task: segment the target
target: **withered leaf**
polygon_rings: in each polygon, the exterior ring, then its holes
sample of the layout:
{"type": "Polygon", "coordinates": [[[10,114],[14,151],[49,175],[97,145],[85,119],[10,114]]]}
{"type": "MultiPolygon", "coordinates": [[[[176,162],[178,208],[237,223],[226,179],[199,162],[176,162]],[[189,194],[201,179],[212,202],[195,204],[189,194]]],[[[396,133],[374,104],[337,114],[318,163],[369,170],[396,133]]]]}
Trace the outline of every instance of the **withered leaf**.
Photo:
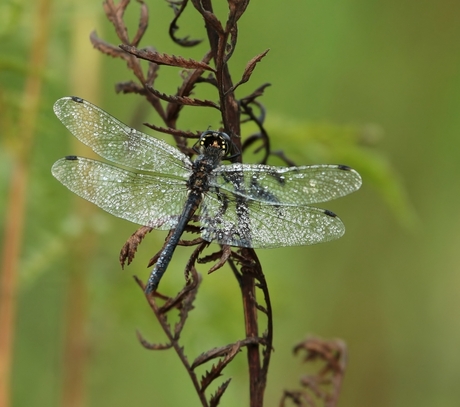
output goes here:
{"type": "Polygon", "coordinates": [[[119,57],[125,59],[126,59],[126,54],[125,54],[121,51],[119,47],[113,45],[105,41],[98,37],[96,31],[92,31],[90,35],[90,41],[92,44],[94,48],[100,51],[105,54],[115,58],[119,57]]]}
{"type": "Polygon", "coordinates": [[[201,379],[200,383],[201,387],[201,391],[205,391],[205,390],[212,382],[214,380],[221,375],[222,370],[231,362],[240,349],[242,344],[238,341],[228,347],[228,351],[223,359],[219,360],[217,364],[212,366],[212,368],[208,371],[206,373],[201,379]]]}
{"type": "Polygon", "coordinates": [[[177,2],[169,1],[171,8],[173,8],[175,17],[170,24],[169,30],[169,34],[172,40],[179,45],[186,47],[191,47],[196,45],[202,42],[202,40],[189,40],[189,36],[184,36],[186,37],[180,38],[176,37],[175,33],[179,28],[177,22],[186,6],[189,1],[185,0],[180,2],[179,3],[180,7],[177,7],[177,2]]]}
{"type": "Polygon", "coordinates": [[[228,386],[231,380],[231,378],[229,378],[220,385],[216,391],[211,397],[209,403],[210,407],[214,407],[218,406],[219,403],[221,398],[228,386]]]}
{"type": "Polygon", "coordinates": [[[136,334],[139,341],[144,348],[151,350],[163,350],[168,349],[172,347],[172,343],[162,344],[157,344],[151,343],[146,340],[145,339],[139,331],[136,331],[136,334]]]}
{"type": "Polygon", "coordinates": [[[132,41],[131,40],[131,44],[137,47],[139,43],[146,31],[147,30],[149,17],[148,13],[148,9],[145,3],[141,0],[137,0],[141,5],[141,10],[139,22],[138,27],[138,29],[132,41]]]}
{"type": "Polygon", "coordinates": [[[243,341],[238,341],[232,344],[216,348],[211,349],[208,351],[203,353],[196,358],[193,363],[191,367],[193,369],[213,359],[224,356],[227,358],[230,354],[232,360],[241,347],[247,345],[248,340],[241,340],[243,341]]]}
{"type": "Polygon", "coordinates": [[[175,103],[183,105],[194,106],[204,106],[211,107],[215,108],[219,110],[221,108],[216,103],[208,100],[202,100],[186,97],[185,96],[167,95],[163,93],[158,91],[151,87],[147,88],[156,96],[161,99],[171,103],[175,103]]]}
{"type": "Polygon", "coordinates": [[[195,8],[201,13],[205,20],[207,26],[208,26],[212,27],[217,34],[222,35],[224,34],[224,30],[218,18],[209,10],[204,9],[203,6],[203,2],[200,0],[191,0],[195,8]]]}
{"type": "Polygon", "coordinates": [[[153,62],[157,63],[159,65],[175,66],[186,69],[201,69],[210,71],[215,72],[215,69],[208,65],[202,62],[190,59],[186,59],[179,56],[172,55],[159,53],[155,51],[147,49],[137,49],[136,47],[124,44],[121,44],[119,47],[123,50],[139,58],[153,62]]]}
{"type": "Polygon", "coordinates": [[[153,230],[151,227],[143,226],[137,230],[133,233],[123,246],[120,252],[119,259],[121,265],[123,270],[127,260],[128,265],[131,263],[135,256],[138,247],[142,241],[145,237],[147,233],[149,233],[153,230]]]}
{"type": "Polygon", "coordinates": [[[199,138],[201,132],[193,132],[180,130],[172,128],[167,128],[148,123],[143,123],[143,124],[152,129],[156,131],[178,137],[193,138],[199,138]]]}
{"type": "Polygon", "coordinates": [[[127,29],[123,21],[124,13],[130,1],[131,0],[122,0],[116,6],[112,0],[106,0],[103,4],[104,11],[106,15],[109,20],[113,25],[116,31],[118,38],[124,43],[129,43],[127,29]]]}
{"type": "Polygon", "coordinates": [[[257,55],[250,60],[247,64],[243,73],[241,80],[234,85],[228,92],[234,91],[237,87],[246,82],[249,80],[254,70],[257,63],[261,61],[261,59],[269,52],[269,48],[263,52],[262,53],[257,55]]]}
{"type": "Polygon", "coordinates": [[[115,89],[116,93],[123,93],[125,94],[132,93],[144,95],[146,94],[146,89],[142,86],[138,84],[131,80],[131,81],[122,82],[118,83],[115,85],[115,89]]]}
{"type": "Polygon", "coordinates": [[[228,0],[228,2],[230,13],[232,17],[235,22],[239,19],[246,9],[249,3],[249,0],[228,0]]]}

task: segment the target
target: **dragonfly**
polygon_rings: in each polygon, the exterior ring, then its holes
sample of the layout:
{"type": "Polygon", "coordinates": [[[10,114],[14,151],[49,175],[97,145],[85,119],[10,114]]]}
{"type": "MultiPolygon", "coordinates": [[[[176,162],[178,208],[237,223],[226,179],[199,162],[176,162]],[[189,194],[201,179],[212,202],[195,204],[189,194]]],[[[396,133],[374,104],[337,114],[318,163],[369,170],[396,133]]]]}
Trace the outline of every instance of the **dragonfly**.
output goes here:
{"type": "Polygon", "coordinates": [[[204,131],[193,148],[198,155],[193,162],[187,155],[165,142],[130,127],[89,102],[77,97],[65,97],[55,101],[54,113],[73,135],[108,162],[70,155],[56,161],[52,167],[52,175],[71,191],[113,215],[143,226],[163,230],[174,230],[154,266],[145,288],[147,295],[155,291],[191,218],[199,222],[203,241],[245,248],[271,248],[306,245],[330,241],[341,237],[346,229],[336,213],[309,205],[325,202],[350,194],[360,188],[362,180],[358,172],[346,165],[320,165],[281,167],[262,164],[222,163],[235,157],[235,147],[225,132],[210,130],[204,131]]]}

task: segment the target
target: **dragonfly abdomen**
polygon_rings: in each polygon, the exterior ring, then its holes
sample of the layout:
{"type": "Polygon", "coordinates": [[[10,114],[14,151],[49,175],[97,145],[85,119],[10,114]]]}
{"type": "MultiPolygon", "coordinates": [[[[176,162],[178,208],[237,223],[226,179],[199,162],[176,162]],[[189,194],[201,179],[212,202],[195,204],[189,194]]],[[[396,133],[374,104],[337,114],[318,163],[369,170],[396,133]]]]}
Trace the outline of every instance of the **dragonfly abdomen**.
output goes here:
{"type": "Polygon", "coordinates": [[[168,266],[170,261],[188,222],[196,211],[201,201],[201,195],[191,190],[177,225],[169,240],[160,255],[151,273],[145,288],[145,293],[149,294],[157,289],[160,281],[168,266]]]}
{"type": "Polygon", "coordinates": [[[214,147],[207,147],[203,153],[193,163],[193,171],[187,183],[187,187],[189,191],[187,200],[177,225],[174,231],[157,261],[146,285],[145,292],[148,294],[156,290],[161,279],[167,268],[187,224],[200,205],[204,195],[209,189],[209,178],[211,173],[219,163],[222,156],[222,150],[214,147]]]}

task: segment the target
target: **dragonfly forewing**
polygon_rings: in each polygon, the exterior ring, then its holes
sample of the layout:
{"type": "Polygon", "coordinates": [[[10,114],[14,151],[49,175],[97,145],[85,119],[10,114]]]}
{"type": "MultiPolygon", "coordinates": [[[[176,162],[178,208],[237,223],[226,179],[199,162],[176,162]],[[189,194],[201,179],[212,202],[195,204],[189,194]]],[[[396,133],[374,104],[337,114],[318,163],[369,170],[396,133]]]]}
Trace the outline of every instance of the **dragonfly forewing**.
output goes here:
{"type": "Polygon", "coordinates": [[[58,100],[54,105],[54,111],[56,115],[72,134],[102,157],[112,162],[136,169],[174,175],[188,178],[191,167],[191,162],[189,158],[178,150],[165,142],[138,131],[124,124],[101,109],[82,99],[75,97],[65,97],[58,100]]]}

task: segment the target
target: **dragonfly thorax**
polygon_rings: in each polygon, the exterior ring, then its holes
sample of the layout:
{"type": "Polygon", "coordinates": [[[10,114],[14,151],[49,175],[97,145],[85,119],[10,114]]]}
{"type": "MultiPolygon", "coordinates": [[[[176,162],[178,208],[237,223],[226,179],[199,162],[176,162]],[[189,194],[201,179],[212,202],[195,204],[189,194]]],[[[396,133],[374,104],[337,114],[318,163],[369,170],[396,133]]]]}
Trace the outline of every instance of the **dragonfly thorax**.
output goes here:
{"type": "Polygon", "coordinates": [[[198,197],[209,190],[209,178],[213,170],[221,163],[223,150],[210,145],[202,148],[202,152],[192,164],[192,171],[187,182],[187,187],[190,192],[195,192],[198,197]]]}

